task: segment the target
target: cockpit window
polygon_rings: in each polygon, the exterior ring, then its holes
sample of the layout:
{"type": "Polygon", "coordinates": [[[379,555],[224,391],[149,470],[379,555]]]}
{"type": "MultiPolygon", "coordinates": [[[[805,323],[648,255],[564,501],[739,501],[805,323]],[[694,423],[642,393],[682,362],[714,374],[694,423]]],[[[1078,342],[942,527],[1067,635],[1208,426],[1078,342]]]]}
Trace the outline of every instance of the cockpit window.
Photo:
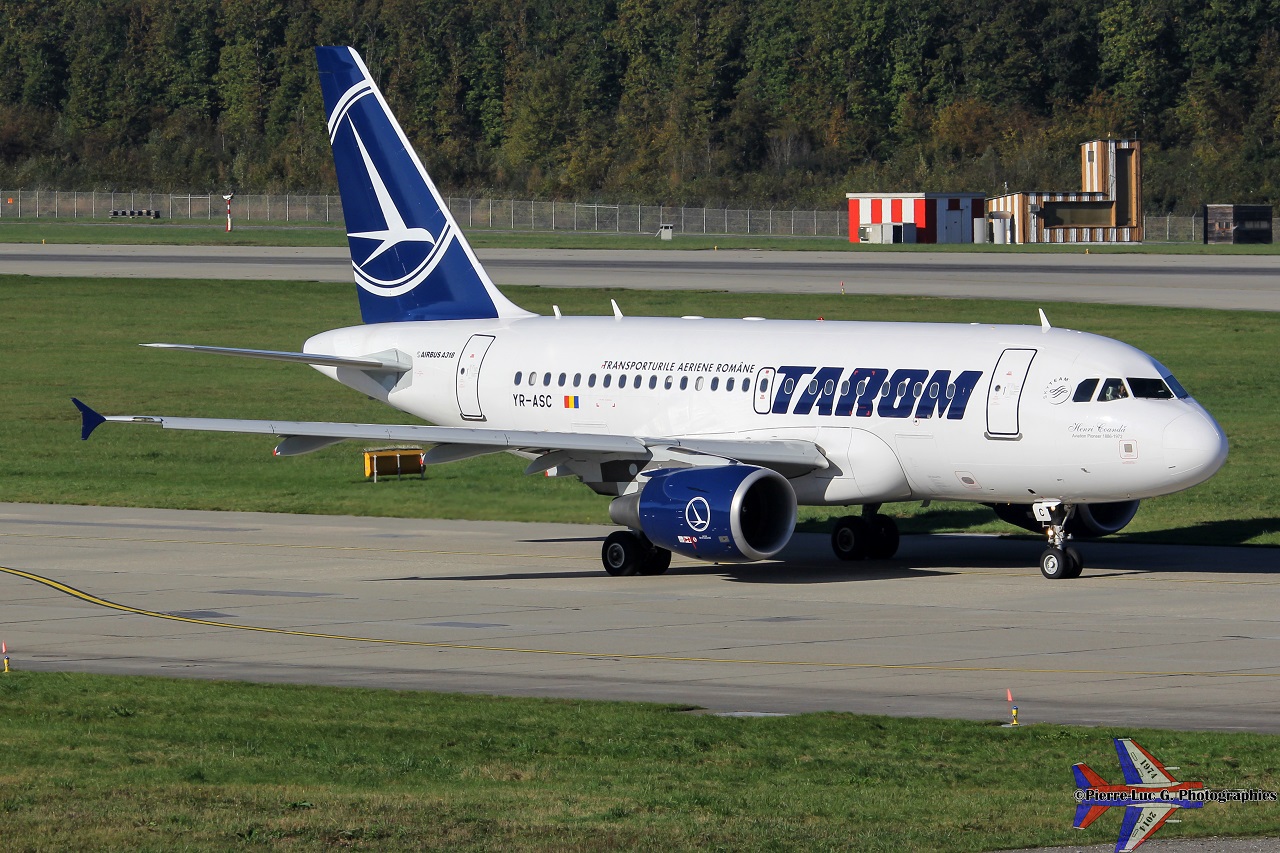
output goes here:
{"type": "Polygon", "coordinates": [[[1108,378],[1103,383],[1097,399],[1100,402],[1107,402],[1127,398],[1129,394],[1125,387],[1123,380],[1119,378],[1108,378]]]}
{"type": "Polygon", "coordinates": [[[1185,399],[1190,396],[1183,386],[1170,374],[1164,374],[1163,379],[1175,396],[1180,399],[1185,399]]]}
{"type": "Polygon", "coordinates": [[[1159,399],[1170,399],[1174,396],[1172,392],[1162,379],[1158,379],[1129,377],[1127,380],[1134,397],[1138,398],[1159,399]]]}
{"type": "Polygon", "coordinates": [[[1096,378],[1084,380],[1080,382],[1075,391],[1073,398],[1073,402],[1088,402],[1093,399],[1093,394],[1100,380],[1096,378]]]}

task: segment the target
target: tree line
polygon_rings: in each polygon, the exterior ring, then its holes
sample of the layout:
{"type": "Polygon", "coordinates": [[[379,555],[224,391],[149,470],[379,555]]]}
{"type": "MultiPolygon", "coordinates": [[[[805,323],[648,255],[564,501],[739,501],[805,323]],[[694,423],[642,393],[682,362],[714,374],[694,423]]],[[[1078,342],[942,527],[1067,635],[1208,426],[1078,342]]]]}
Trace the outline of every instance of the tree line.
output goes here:
{"type": "Polygon", "coordinates": [[[26,188],[333,192],[335,188],[312,49],[317,43],[357,46],[441,189],[565,199],[681,204],[841,205],[845,191],[1079,189],[1079,142],[1110,135],[1144,141],[1144,191],[1149,212],[1187,212],[1204,201],[1277,201],[1280,170],[1280,0],[745,0],[0,0],[0,185],[26,188]]]}

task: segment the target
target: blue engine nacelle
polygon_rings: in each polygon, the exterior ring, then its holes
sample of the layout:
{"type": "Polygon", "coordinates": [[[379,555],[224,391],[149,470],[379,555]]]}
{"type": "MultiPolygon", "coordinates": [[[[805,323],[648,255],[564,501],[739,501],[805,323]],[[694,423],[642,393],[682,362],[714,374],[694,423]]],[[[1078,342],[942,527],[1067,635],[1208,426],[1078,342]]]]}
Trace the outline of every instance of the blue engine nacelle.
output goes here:
{"type": "Polygon", "coordinates": [[[745,562],[766,559],[778,553],[789,541],[797,521],[797,501],[790,483],[777,472],[755,466],[736,464],[723,466],[674,469],[653,472],[639,493],[618,498],[610,505],[610,515],[616,522],[642,531],[653,544],[685,556],[718,562],[745,562]]]}

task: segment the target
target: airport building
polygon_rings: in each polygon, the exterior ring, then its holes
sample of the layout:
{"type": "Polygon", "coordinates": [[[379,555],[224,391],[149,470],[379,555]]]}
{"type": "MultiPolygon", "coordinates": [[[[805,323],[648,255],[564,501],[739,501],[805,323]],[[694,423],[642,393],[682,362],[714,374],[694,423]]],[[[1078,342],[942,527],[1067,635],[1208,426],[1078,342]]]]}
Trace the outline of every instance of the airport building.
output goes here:
{"type": "MultiPolygon", "coordinates": [[[[849,242],[887,243],[974,243],[974,220],[983,221],[986,197],[984,193],[957,192],[953,193],[848,193],[849,242]]],[[[979,241],[986,240],[984,231],[979,241]]]]}
{"type": "Polygon", "coordinates": [[[1080,145],[1082,185],[1080,192],[1014,192],[987,200],[987,213],[998,242],[1007,228],[1008,242],[1027,243],[1086,243],[1141,242],[1143,238],[1140,149],[1139,140],[1108,140],[1091,141],[1080,145]]]}

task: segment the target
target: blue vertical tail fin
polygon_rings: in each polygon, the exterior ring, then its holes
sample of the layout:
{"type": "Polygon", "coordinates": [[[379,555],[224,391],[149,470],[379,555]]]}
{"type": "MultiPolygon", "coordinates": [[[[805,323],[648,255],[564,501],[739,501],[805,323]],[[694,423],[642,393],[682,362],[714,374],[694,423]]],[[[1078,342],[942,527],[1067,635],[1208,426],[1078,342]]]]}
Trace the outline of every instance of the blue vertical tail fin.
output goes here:
{"type": "Polygon", "coordinates": [[[365,323],[530,316],[500,293],[481,266],[357,52],[349,47],[316,47],[319,75],[362,314],[365,323]]]}

